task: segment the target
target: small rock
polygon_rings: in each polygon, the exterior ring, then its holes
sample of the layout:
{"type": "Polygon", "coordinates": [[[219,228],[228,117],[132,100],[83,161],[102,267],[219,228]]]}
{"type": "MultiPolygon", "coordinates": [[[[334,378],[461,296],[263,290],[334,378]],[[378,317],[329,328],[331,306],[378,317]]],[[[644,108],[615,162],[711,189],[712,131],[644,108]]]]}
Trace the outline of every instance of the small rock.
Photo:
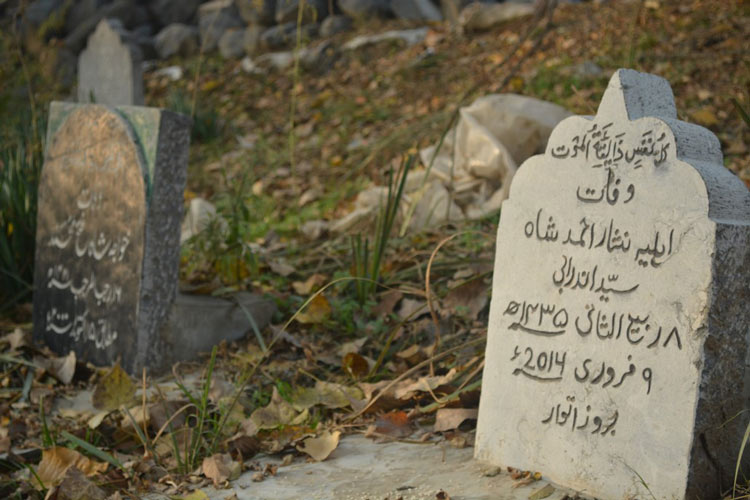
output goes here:
{"type": "Polygon", "coordinates": [[[226,59],[236,59],[243,56],[245,52],[244,43],[245,31],[244,29],[232,28],[224,32],[221,37],[218,45],[220,54],[226,59]]]}
{"type": "Polygon", "coordinates": [[[359,18],[366,18],[372,16],[386,17],[392,14],[391,3],[389,0],[339,0],[339,8],[346,14],[352,17],[359,18]]]}
{"type": "Polygon", "coordinates": [[[261,40],[261,36],[263,32],[263,28],[261,26],[253,25],[245,28],[243,38],[243,44],[244,52],[249,55],[253,55],[258,51],[260,44],[261,40]]]}
{"type": "Polygon", "coordinates": [[[183,69],[179,66],[169,66],[156,71],[155,74],[157,76],[163,76],[167,77],[171,81],[177,81],[181,79],[183,75],[183,69]]]}
{"type": "Polygon", "coordinates": [[[526,3],[514,3],[488,4],[476,2],[465,7],[459,14],[459,24],[463,30],[469,32],[490,30],[511,20],[526,16],[533,14],[535,9],[534,5],[526,3]]]}
{"type": "Polygon", "coordinates": [[[201,42],[204,50],[210,51],[216,48],[221,37],[228,29],[235,28],[242,28],[243,24],[233,0],[213,0],[201,5],[198,10],[198,24],[201,42]]]}
{"type": "Polygon", "coordinates": [[[399,18],[414,21],[433,22],[442,21],[443,17],[441,11],[429,0],[398,0],[391,4],[394,14],[399,18]]]}
{"type": "Polygon", "coordinates": [[[585,61],[573,67],[573,72],[578,76],[586,78],[594,78],[603,75],[603,69],[595,63],[591,61],[585,61]]]}
{"type": "Polygon", "coordinates": [[[257,66],[254,61],[250,57],[246,56],[241,61],[241,68],[244,72],[252,74],[263,74],[262,69],[257,66]]]}
{"type": "Polygon", "coordinates": [[[178,1],[170,0],[155,0],[148,3],[148,7],[154,17],[162,26],[166,26],[177,23],[184,24],[190,23],[193,19],[201,2],[198,0],[182,0],[178,1]]]}
{"type": "Polygon", "coordinates": [[[343,48],[347,50],[354,50],[364,46],[385,41],[399,40],[405,42],[407,46],[411,46],[423,42],[428,32],[428,28],[424,27],[410,30],[395,30],[389,31],[375,35],[363,35],[355,37],[344,44],[343,48]]]}
{"type": "Polygon", "coordinates": [[[338,15],[326,17],[320,27],[320,37],[330,37],[336,34],[350,30],[352,26],[352,21],[349,17],[338,15]]]}
{"type": "Polygon", "coordinates": [[[309,71],[319,74],[324,73],[330,69],[338,56],[338,52],[329,41],[324,41],[312,47],[309,47],[301,51],[299,56],[302,67],[309,71]]]}
{"type": "Polygon", "coordinates": [[[264,54],[258,58],[258,62],[262,64],[268,64],[278,70],[283,70],[291,66],[294,61],[294,53],[290,51],[285,51],[283,52],[275,52],[264,54]]]}
{"type": "Polygon", "coordinates": [[[185,57],[198,53],[199,44],[198,30],[194,27],[183,24],[175,23],[168,26],[160,31],[155,38],[155,46],[158,56],[163,59],[170,57],[176,54],[185,57]]]}

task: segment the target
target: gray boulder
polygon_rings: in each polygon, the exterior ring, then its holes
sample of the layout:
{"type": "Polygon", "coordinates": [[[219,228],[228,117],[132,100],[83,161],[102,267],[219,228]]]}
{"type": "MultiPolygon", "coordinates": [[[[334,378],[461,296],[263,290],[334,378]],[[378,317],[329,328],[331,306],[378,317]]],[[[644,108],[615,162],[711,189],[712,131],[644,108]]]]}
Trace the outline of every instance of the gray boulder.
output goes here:
{"type": "MultiPolygon", "coordinates": [[[[305,0],[304,4],[302,20],[302,24],[315,23],[320,23],[328,14],[328,0],[305,0]]],[[[275,18],[277,23],[281,24],[291,22],[297,22],[298,18],[298,11],[301,0],[277,0],[275,18]]]]}
{"type": "Polygon", "coordinates": [[[320,29],[320,37],[329,37],[339,33],[347,31],[352,28],[352,19],[346,16],[336,15],[327,17],[321,24],[320,29]]]}
{"type": "Polygon", "coordinates": [[[533,14],[535,9],[534,5],[529,3],[522,3],[510,2],[495,4],[474,2],[468,5],[460,12],[458,21],[460,26],[463,30],[468,32],[475,31],[483,31],[493,29],[503,24],[516,19],[533,14]]]}
{"type": "MultiPolygon", "coordinates": [[[[297,35],[297,25],[293,22],[281,24],[268,29],[263,32],[260,39],[261,45],[272,50],[291,46],[296,43],[297,35]]],[[[315,37],[319,31],[319,25],[312,23],[300,26],[301,38],[305,40],[315,37]]]]}
{"type": "Polygon", "coordinates": [[[440,9],[429,0],[398,0],[391,3],[391,7],[396,17],[407,20],[429,22],[442,21],[443,18],[440,9]]]}
{"type": "MultiPolygon", "coordinates": [[[[77,54],[83,50],[89,35],[93,32],[100,21],[105,18],[119,20],[125,28],[133,27],[136,13],[132,0],[116,0],[112,3],[104,6],[97,10],[90,16],[81,21],[68,35],[64,40],[64,47],[77,54]]],[[[90,4],[90,0],[85,0],[77,5],[90,4]]],[[[68,22],[73,15],[72,11],[68,18],[68,22]]],[[[85,13],[82,11],[76,15],[80,16],[85,13]]]]}
{"type": "Polygon", "coordinates": [[[159,22],[161,26],[166,26],[177,23],[184,24],[190,23],[194,18],[201,1],[199,0],[155,0],[148,2],[148,7],[155,19],[159,22]]]}
{"type": "Polygon", "coordinates": [[[88,19],[94,16],[101,8],[105,7],[108,2],[104,0],[77,0],[79,1],[72,2],[66,18],[65,27],[67,33],[70,33],[74,31],[83,23],[88,19]]]}
{"type": "Polygon", "coordinates": [[[173,23],[161,30],[155,37],[155,46],[158,56],[163,59],[170,57],[174,55],[179,55],[184,57],[196,54],[199,49],[199,38],[197,28],[183,24],[173,23]]]}
{"type": "Polygon", "coordinates": [[[221,56],[226,59],[236,59],[241,57],[245,54],[244,41],[245,30],[238,28],[231,28],[224,32],[219,40],[218,46],[221,56]]]}
{"type": "Polygon", "coordinates": [[[244,26],[233,0],[213,0],[200,6],[198,10],[198,24],[201,42],[202,46],[206,51],[210,51],[216,48],[221,37],[228,29],[235,28],[240,28],[244,26]]]}
{"type": "Polygon", "coordinates": [[[264,30],[261,26],[253,25],[245,28],[243,38],[243,47],[246,54],[251,55],[257,53],[261,44],[261,36],[264,30]]]}
{"type": "Polygon", "coordinates": [[[374,16],[386,17],[392,14],[391,5],[391,0],[339,0],[339,8],[346,14],[352,17],[359,18],[374,16]]]}
{"type": "Polygon", "coordinates": [[[258,25],[269,26],[275,24],[276,0],[234,0],[242,19],[249,26],[258,25]]]}

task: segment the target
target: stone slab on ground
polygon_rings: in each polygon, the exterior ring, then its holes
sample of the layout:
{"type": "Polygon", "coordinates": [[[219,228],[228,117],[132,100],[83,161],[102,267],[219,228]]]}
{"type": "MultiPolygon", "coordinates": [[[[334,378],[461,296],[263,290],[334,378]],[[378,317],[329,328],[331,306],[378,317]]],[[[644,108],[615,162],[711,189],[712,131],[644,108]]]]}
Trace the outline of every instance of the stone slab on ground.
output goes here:
{"type": "MultiPolygon", "coordinates": [[[[537,481],[525,486],[515,487],[516,483],[507,472],[495,473],[472,459],[473,447],[458,449],[445,442],[418,444],[397,442],[376,443],[360,434],[342,437],[337,449],[323,462],[304,462],[298,457],[290,466],[279,467],[276,477],[268,477],[261,482],[253,482],[254,471],[246,472],[227,489],[203,488],[211,500],[223,500],[235,493],[238,500],[359,500],[372,499],[435,500],[437,493],[443,490],[453,500],[527,500],[531,494],[547,485],[547,481],[537,481]]],[[[556,487],[547,500],[561,500],[567,495],[574,496],[574,492],[556,487]]],[[[256,457],[262,463],[280,464],[280,459],[256,457]]]]}

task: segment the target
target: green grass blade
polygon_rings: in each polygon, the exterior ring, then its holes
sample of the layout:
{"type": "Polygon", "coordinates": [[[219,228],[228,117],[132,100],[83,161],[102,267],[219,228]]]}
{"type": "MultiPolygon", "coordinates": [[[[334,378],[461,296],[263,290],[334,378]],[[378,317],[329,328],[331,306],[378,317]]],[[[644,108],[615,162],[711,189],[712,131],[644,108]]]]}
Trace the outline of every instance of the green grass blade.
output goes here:
{"type": "Polygon", "coordinates": [[[61,431],[61,436],[71,443],[81,448],[90,454],[110,464],[126,473],[126,470],[122,464],[112,455],[85,441],[73,435],[66,431],[61,431]]]}

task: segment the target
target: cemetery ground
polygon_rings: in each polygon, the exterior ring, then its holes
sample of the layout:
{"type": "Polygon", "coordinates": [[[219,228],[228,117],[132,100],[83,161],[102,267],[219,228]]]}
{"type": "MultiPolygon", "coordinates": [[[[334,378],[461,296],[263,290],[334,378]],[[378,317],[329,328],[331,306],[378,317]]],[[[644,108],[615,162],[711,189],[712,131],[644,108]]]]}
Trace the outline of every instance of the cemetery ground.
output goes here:
{"type": "MultiPolygon", "coordinates": [[[[550,19],[525,19],[490,31],[456,36],[444,25],[431,25],[423,41],[411,46],[392,41],[364,46],[307,68],[302,65],[251,73],[215,54],[163,62],[145,72],[145,103],[194,115],[185,204],[198,197],[211,201],[222,218],[182,246],[181,288],[192,293],[220,295],[244,289],[267,294],[277,307],[269,328],[252,329],[242,341],[222,344],[198,361],[176,365],[171,373],[127,375],[117,366],[95,368],[69,355],[60,357],[31,341],[31,298],[24,286],[3,287],[0,308],[0,498],[133,498],[149,494],[194,499],[206,498],[203,488],[226,486],[247,470],[255,483],[275,481],[289,464],[333,458],[343,435],[359,433],[375,441],[434,443],[459,449],[472,446],[482,372],[498,211],[472,222],[455,221],[419,231],[402,229],[403,214],[397,214],[399,182],[405,170],[418,168],[417,151],[440,140],[459,108],[490,92],[513,92],[558,103],[576,114],[594,114],[613,69],[627,67],[664,76],[673,86],[679,119],[708,127],[720,138],[726,166],[750,186],[750,127],[739,110],[750,110],[750,9],[746,2],[709,0],[686,2],[651,1],[561,4],[550,19]],[[329,227],[352,212],[357,194],[372,184],[390,186],[394,201],[375,219],[339,235],[329,227]],[[181,67],[182,76],[174,81],[162,68],[181,67]]],[[[3,33],[0,60],[2,142],[0,196],[33,199],[33,176],[41,164],[41,145],[48,102],[69,95],[50,71],[47,52],[22,53],[12,33],[3,33]]],[[[31,282],[34,230],[33,206],[3,219],[3,241],[25,246],[26,260],[2,261],[2,272],[21,282],[31,282]]],[[[359,34],[415,27],[398,22],[372,20],[331,39],[336,46],[359,34]]],[[[538,484],[536,498],[544,498],[543,471],[507,471],[519,485],[538,484]]],[[[750,493],[746,480],[725,496],[740,498],[750,493]]],[[[436,498],[462,497],[446,484],[436,498]]]]}

